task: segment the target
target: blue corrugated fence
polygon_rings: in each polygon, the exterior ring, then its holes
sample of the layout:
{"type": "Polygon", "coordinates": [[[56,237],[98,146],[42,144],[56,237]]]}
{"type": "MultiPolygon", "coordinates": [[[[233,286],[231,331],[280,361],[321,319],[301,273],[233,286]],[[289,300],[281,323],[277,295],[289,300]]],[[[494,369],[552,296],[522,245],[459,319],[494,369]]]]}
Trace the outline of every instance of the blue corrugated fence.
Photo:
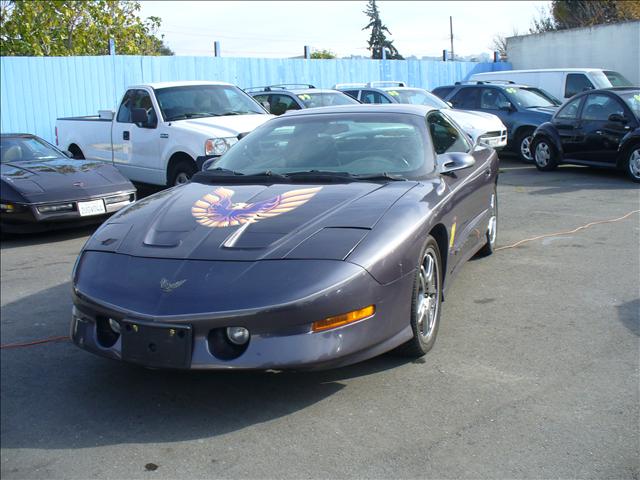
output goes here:
{"type": "Polygon", "coordinates": [[[410,85],[429,89],[469,78],[471,74],[489,71],[512,69],[509,63],[441,62],[438,61],[346,59],[324,60],[205,57],[84,56],[80,57],[0,57],[0,131],[34,133],[50,141],[54,140],[55,119],[59,117],[96,114],[99,109],[114,109],[128,85],[151,82],[190,80],[214,80],[230,82],[242,88],[281,83],[310,83],[327,89],[337,83],[365,82],[380,80],[401,80],[410,85]]]}

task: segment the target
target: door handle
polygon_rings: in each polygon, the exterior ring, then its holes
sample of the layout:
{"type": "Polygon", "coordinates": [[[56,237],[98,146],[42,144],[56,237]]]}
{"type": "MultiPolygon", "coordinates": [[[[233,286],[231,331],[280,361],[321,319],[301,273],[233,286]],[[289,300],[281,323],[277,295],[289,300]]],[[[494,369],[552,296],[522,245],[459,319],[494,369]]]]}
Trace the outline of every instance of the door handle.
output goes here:
{"type": "Polygon", "coordinates": [[[490,168],[487,168],[484,172],[485,177],[490,177],[492,172],[490,168]]]}
{"type": "Polygon", "coordinates": [[[128,131],[123,131],[123,140],[129,140],[130,138],[130,132],[128,131]]]}

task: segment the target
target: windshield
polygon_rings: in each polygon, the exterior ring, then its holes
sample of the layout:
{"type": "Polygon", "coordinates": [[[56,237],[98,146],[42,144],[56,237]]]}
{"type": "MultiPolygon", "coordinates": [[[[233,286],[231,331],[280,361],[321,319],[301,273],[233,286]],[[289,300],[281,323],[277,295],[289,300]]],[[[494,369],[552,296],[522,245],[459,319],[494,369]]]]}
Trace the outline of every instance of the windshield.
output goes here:
{"type": "Polygon", "coordinates": [[[359,102],[351,97],[340,92],[322,92],[316,93],[311,92],[299,94],[297,96],[302,102],[306,108],[320,107],[341,105],[358,104],[359,102]]]}
{"type": "Polygon", "coordinates": [[[228,85],[195,85],[191,86],[172,87],[156,89],[155,93],[162,114],[165,121],[228,115],[261,114],[266,113],[256,101],[236,87],[228,85]]]}
{"type": "Polygon", "coordinates": [[[624,92],[619,92],[619,96],[622,98],[632,111],[637,118],[640,119],[640,90],[634,90],[636,91],[624,92]]]}
{"type": "Polygon", "coordinates": [[[46,159],[65,158],[63,154],[51,146],[35,138],[23,137],[15,137],[13,138],[2,138],[0,142],[0,162],[5,163],[21,161],[46,160],[46,159]]]}
{"type": "Polygon", "coordinates": [[[421,89],[385,89],[386,92],[393,97],[400,103],[420,105],[424,105],[440,109],[447,109],[451,108],[448,104],[433,94],[421,89]]]}
{"type": "Polygon", "coordinates": [[[591,74],[595,81],[596,85],[600,88],[605,88],[623,86],[632,86],[632,83],[621,74],[615,71],[593,71],[591,74]]]}
{"type": "Polygon", "coordinates": [[[523,90],[533,92],[537,94],[542,96],[547,99],[555,105],[558,106],[562,104],[562,102],[548,92],[545,91],[534,87],[526,87],[528,88],[523,88],[523,90]]]}
{"type": "Polygon", "coordinates": [[[335,172],[358,175],[398,174],[406,178],[421,176],[432,171],[435,167],[432,150],[426,135],[425,121],[422,117],[408,114],[351,113],[299,116],[285,116],[272,120],[255,130],[221,158],[209,170],[224,169],[247,175],[268,171],[277,174],[314,171],[335,172]]]}
{"type": "Polygon", "coordinates": [[[531,88],[508,87],[504,89],[506,93],[510,95],[511,101],[521,108],[544,107],[551,107],[556,106],[548,94],[543,94],[531,88]]]}

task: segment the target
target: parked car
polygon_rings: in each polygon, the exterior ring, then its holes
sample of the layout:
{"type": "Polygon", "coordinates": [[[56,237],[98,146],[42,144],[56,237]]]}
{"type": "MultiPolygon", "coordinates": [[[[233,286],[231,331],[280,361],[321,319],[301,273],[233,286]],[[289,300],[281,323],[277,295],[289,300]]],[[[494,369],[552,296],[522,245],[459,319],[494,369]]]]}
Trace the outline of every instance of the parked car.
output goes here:
{"type": "Polygon", "coordinates": [[[39,137],[28,134],[1,134],[0,139],[0,227],[3,232],[11,233],[40,230],[67,225],[79,225],[103,220],[108,215],[136,201],[136,188],[112,166],[96,161],[73,159],[39,137]]]}
{"type": "Polygon", "coordinates": [[[210,168],[195,175],[190,183],[149,196],[105,223],[85,244],[73,274],[72,339],[80,347],[101,356],[154,367],[202,369],[247,369],[326,368],[358,362],[398,347],[411,356],[422,356],[435,344],[443,295],[466,260],[479,252],[484,256],[493,252],[497,230],[497,153],[489,148],[474,148],[467,136],[439,110],[424,106],[394,105],[352,105],[293,111],[259,127],[210,168]]]}
{"type": "Polygon", "coordinates": [[[481,111],[494,114],[506,125],[508,134],[507,149],[512,151],[519,155],[521,159],[528,162],[532,161],[529,147],[532,134],[539,125],[550,119],[560,102],[551,95],[537,88],[528,86],[502,82],[459,82],[452,86],[439,87],[433,90],[434,94],[450,102],[456,108],[481,111]]]}
{"type": "Polygon", "coordinates": [[[543,171],[554,170],[560,163],[567,163],[620,168],[624,170],[633,181],[640,182],[640,87],[619,87],[617,88],[592,90],[578,94],[563,105],[550,121],[540,125],[534,134],[531,149],[537,168],[543,171]]]}
{"type": "Polygon", "coordinates": [[[327,89],[317,89],[315,86],[307,84],[283,84],[261,87],[252,87],[244,90],[265,107],[269,113],[278,116],[290,110],[297,110],[307,108],[335,106],[340,105],[355,104],[360,103],[343,93],[335,90],[327,89]]]}
{"type": "Polygon", "coordinates": [[[206,160],[221,156],[243,136],[272,117],[256,102],[236,86],[220,82],[203,82],[196,81],[146,84],[130,87],[124,95],[117,114],[111,111],[100,111],[98,116],[59,118],[56,125],[56,144],[73,153],[74,157],[103,161],[115,165],[125,176],[134,181],[160,185],[173,185],[187,182],[206,160]]]}
{"type": "Polygon", "coordinates": [[[632,86],[632,83],[621,74],[615,71],[596,68],[566,68],[564,69],[544,69],[499,71],[475,74],[469,78],[473,81],[511,81],[518,84],[532,86],[548,92],[557,98],[564,100],[572,97],[576,94],[585,90],[623,86],[632,86]]]}
{"type": "Polygon", "coordinates": [[[342,91],[363,103],[385,104],[390,103],[401,103],[419,105],[424,105],[440,109],[447,116],[463,128],[472,138],[476,142],[480,141],[497,150],[501,149],[507,145],[507,130],[498,117],[489,113],[467,111],[451,108],[451,105],[424,89],[408,87],[402,82],[388,82],[371,82],[367,84],[337,84],[334,88],[342,91]]]}

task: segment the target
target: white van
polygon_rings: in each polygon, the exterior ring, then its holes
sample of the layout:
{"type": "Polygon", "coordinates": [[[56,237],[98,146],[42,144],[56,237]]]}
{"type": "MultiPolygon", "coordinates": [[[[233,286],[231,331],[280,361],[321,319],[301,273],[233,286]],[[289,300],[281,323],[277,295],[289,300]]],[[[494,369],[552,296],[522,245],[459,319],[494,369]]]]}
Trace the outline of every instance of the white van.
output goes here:
{"type": "Polygon", "coordinates": [[[475,74],[469,78],[473,81],[494,80],[511,81],[515,83],[537,87],[546,91],[563,101],[582,91],[597,88],[606,88],[622,86],[632,86],[631,82],[619,73],[614,71],[594,68],[568,68],[564,69],[509,70],[475,74]]]}

